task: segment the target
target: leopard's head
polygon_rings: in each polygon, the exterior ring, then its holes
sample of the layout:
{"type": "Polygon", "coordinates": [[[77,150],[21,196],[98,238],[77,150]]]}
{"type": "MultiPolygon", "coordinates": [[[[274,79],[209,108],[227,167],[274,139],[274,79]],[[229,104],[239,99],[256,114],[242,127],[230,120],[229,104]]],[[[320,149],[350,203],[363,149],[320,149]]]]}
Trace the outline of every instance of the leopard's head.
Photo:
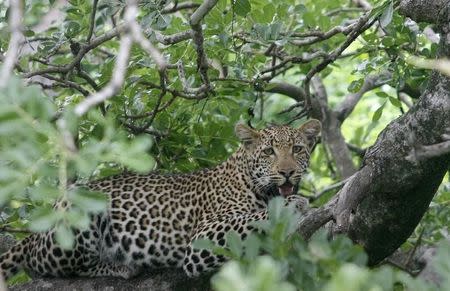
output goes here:
{"type": "Polygon", "coordinates": [[[242,142],[242,147],[252,183],[259,193],[271,196],[279,195],[286,196],[290,195],[296,192],[302,176],[308,167],[311,151],[315,143],[317,135],[321,132],[321,122],[312,118],[298,128],[294,128],[287,126],[275,126],[260,130],[254,130],[243,124],[236,125],[236,134],[242,142]]]}

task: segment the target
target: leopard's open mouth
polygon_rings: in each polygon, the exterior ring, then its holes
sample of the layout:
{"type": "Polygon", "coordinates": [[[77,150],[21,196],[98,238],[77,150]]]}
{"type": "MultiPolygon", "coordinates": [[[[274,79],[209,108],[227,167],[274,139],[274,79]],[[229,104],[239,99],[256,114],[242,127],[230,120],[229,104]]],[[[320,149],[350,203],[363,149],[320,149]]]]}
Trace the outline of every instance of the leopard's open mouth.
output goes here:
{"type": "Polygon", "coordinates": [[[279,186],[278,187],[278,191],[281,196],[286,197],[293,194],[294,192],[294,185],[287,181],[285,183],[279,186]]]}

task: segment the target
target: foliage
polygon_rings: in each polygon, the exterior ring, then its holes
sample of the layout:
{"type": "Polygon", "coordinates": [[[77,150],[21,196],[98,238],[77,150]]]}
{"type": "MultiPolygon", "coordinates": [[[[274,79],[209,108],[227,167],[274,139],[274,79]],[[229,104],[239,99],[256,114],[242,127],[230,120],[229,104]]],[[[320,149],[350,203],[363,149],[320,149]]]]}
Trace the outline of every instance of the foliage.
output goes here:
{"type": "MultiPolygon", "coordinates": [[[[307,243],[295,231],[295,226],[298,221],[298,216],[293,208],[286,208],[282,199],[275,198],[269,204],[269,219],[258,225],[261,232],[249,236],[242,242],[231,230],[227,236],[227,246],[223,248],[216,246],[211,242],[202,240],[197,242],[196,248],[209,248],[218,254],[225,254],[234,259],[230,262],[226,263],[212,279],[213,288],[218,291],[243,290],[319,290],[336,291],[353,290],[436,290],[436,287],[416,278],[412,278],[407,274],[387,266],[370,269],[365,266],[367,258],[362,248],[354,244],[346,237],[340,236],[331,241],[327,240],[325,231],[317,232],[307,243]]],[[[439,246],[437,258],[436,269],[444,278],[441,291],[448,285],[448,277],[450,253],[449,243],[439,246]]]]}
{"type": "MultiPolygon", "coordinates": [[[[191,90],[201,88],[203,81],[197,67],[197,49],[192,39],[172,44],[161,44],[157,39],[189,30],[190,9],[169,13],[164,12],[165,7],[179,1],[141,0],[138,20],[147,38],[157,45],[170,64],[182,64],[186,75],[185,81],[176,69],[167,70],[168,90],[164,92],[157,85],[161,77],[152,58],[138,45],[133,46],[124,84],[119,92],[84,116],[76,117],[73,111],[74,106],[106,85],[115,73],[114,68],[120,40],[115,37],[93,48],[77,63],[73,63],[81,45],[88,45],[87,37],[92,26],[94,31],[93,39],[105,36],[122,20],[125,4],[124,0],[98,1],[94,22],[89,21],[94,1],[73,0],[59,9],[62,13],[57,21],[40,29],[38,24],[59,1],[40,1],[24,0],[23,5],[25,43],[12,80],[7,88],[0,90],[0,226],[41,231],[56,227],[60,243],[69,248],[71,244],[71,227],[86,228],[89,213],[103,211],[105,198],[100,194],[88,192],[72,185],[128,170],[146,172],[155,168],[163,172],[186,172],[212,166],[227,158],[238,145],[233,133],[234,123],[249,120],[256,128],[272,123],[301,124],[302,105],[284,114],[279,113],[299,101],[291,96],[269,93],[279,81],[301,87],[306,75],[324,59],[321,55],[308,61],[288,61],[278,70],[267,71],[274,60],[279,63],[294,56],[304,58],[318,52],[327,55],[347,39],[347,35],[341,33],[311,41],[318,34],[349,25],[363,13],[363,9],[343,0],[278,0],[220,0],[202,22],[205,52],[212,65],[207,69],[213,91],[200,95],[176,95],[169,92],[185,92],[185,82],[191,90]],[[52,205],[60,199],[71,201],[71,208],[53,210],[52,205]],[[55,72],[36,74],[30,79],[25,75],[56,67],[55,72]],[[69,71],[57,71],[70,63],[74,65],[69,71]]],[[[438,45],[425,34],[426,24],[412,22],[396,12],[397,1],[374,1],[371,17],[375,24],[350,45],[337,60],[318,74],[327,89],[329,108],[336,109],[345,97],[360,90],[369,76],[388,72],[392,77],[365,94],[341,128],[346,141],[358,148],[367,149],[390,121],[409,110],[399,94],[408,94],[407,100],[413,103],[426,85],[427,72],[410,64],[410,56],[434,58],[438,45]]],[[[226,265],[213,281],[217,290],[229,290],[238,282],[250,289],[289,290],[293,288],[337,290],[347,281],[355,282],[355,290],[389,290],[398,282],[414,288],[405,277],[389,268],[370,270],[364,267],[365,254],[343,237],[329,243],[321,232],[308,243],[293,233],[291,210],[281,211],[278,204],[272,204],[271,219],[260,227],[268,234],[251,236],[242,243],[233,234],[229,234],[230,250],[220,250],[236,260],[226,265]],[[258,257],[258,249],[267,254],[258,257]]],[[[312,198],[326,186],[341,180],[327,145],[316,146],[311,162],[310,172],[303,178],[301,193],[312,198]]],[[[434,242],[445,237],[448,223],[449,182],[441,187],[424,220],[404,249],[411,249],[423,228],[425,242],[434,242]]],[[[0,52],[8,51],[9,37],[7,1],[0,1],[0,52]]],[[[313,203],[320,205],[336,192],[329,191],[313,203]]],[[[360,155],[351,153],[355,165],[361,165],[360,155]]]]}

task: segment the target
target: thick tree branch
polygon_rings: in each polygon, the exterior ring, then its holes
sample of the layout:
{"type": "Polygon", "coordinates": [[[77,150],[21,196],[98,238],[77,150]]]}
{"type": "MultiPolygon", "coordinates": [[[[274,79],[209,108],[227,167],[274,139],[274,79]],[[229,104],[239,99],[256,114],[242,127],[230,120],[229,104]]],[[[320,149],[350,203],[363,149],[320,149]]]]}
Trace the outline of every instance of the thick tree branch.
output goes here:
{"type": "Polygon", "coordinates": [[[359,101],[365,93],[370,91],[381,86],[389,81],[392,75],[391,73],[383,73],[376,75],[371,75],[366,77],[362,86],[358,92],[354,93],[348,94],[343,101],[339,104],[335,110],[335,113],[339,121],[342,122],[349,116],[359,101]]]}
{"type": "Polygon", "coordinates": [[[304,96],[305,96],[304,90],[300,87],[288,83],[282,82],[271,82],[266,85],[264,89],[265,92],[276,93],[284,95],[292,98],[298,102],[300,102],[304,100],[304,96]]]}
{"type": "Polygon", "coordinates": [[[217,4],[218,0],[205,0],[195,11],[191,16],[190,19],[190,25],[192,26],[196,26],[200,24],[200,23],[209,11],[217,4]]]}
{"type": "Polygon", "coordinates": [[[305,216],[303,216],[299,224],[298,229],[299,233],[301,234],[304,239],[308,240],[317,230],[328,222],[333,219],[333,210],[336,206],[338,200],[336,197],[332,199],[322,207],[310,210],[305,216]]]}
{"type": "Polygon", "coordinates": [[[449,140],[431,145],[424,145],[418,146],[413,148],[410,154],[405,158],[409,160],[409,161],[418,162],[422,160],[423,160],[435,157],[443,156],[450,153],[450,138],[449,136],[449,140]]]}
{"type": "Polygon", "coordinates": [[[329,108],[327,98],[327,92],[320,79],[315,77],[312,82],[315,93],[315,97],[312,101],[312,116],[322,121],[322,143],[329,149],[337,168],[340,177],[346,178],[352,175],[355,171],[355,167],[353,163],[352,158],[344,138],[341,133],[341,123],[334,112],[329,108]]]}
{"type": "Polygon", "coordinates": [[[404,15],[411,18],[417,22],[425,22],[434,23],[443,22],[446,20],[441,17],[446,17],[448,22],[449,11],[448,13],[448,8],[450,4],[450,0],[401,0],[399,7],[399,12],[404,15]]]}

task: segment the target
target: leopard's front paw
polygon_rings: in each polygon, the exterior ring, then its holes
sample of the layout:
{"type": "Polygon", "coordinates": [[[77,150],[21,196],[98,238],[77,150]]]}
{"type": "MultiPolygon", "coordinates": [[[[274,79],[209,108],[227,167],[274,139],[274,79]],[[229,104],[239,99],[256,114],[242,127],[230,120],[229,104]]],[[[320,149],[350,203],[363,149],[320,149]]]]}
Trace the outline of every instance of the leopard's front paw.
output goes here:
{"type": "Polygon", "coordinates": [[[293,205],[296,209],[302,213],[306,212],[309,208],[309,203],[308,199],[298,195],[291,195],[285,198],[286,204],[287,205],[293,205]]]}
{"type": "Polygon", "coordinates": [[[119,266],[118,269],[119,276],[125,279],[129,279],[135,277],[140,274],[141,270],[141,268],[134,266],[119,266]]]}

